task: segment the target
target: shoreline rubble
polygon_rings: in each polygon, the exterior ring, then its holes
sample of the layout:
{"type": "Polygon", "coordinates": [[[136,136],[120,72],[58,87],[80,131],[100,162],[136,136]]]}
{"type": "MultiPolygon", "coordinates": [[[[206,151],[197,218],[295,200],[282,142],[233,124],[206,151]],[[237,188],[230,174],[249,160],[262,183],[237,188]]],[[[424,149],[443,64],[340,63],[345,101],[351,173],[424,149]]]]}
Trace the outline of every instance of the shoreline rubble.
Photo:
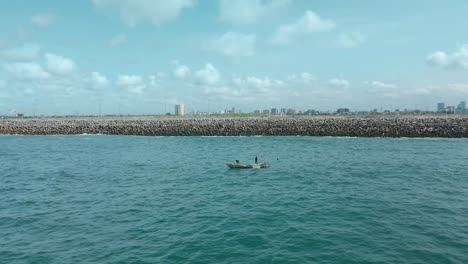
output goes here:
{"type": "Polygon", "coordinates": [[[313,116],[311,117],[259,117],[237,118],[215,117],[116,117],[36,118],[14,119],[10,118],[0,119],[0,134],[47,135],[63,135],[86,134],[159,136],[297,136],[334,136],[365,137],[427,137],[468,138],[468,116],[410,116],[370,117],[348,116],[313,116]]]}

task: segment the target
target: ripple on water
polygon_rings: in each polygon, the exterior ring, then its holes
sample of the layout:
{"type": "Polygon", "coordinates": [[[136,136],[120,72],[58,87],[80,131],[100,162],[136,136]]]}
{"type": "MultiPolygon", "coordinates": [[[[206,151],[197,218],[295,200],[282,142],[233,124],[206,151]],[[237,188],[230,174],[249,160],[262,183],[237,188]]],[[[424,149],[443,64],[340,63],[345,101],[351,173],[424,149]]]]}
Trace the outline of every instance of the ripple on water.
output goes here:
{"type": "Polygon", "coordinates": [[[85,135],[81,136],[33,137],[0,137],[0,167],[5,168],[0,174],[0,257],[6,263],[186,263],[467,263],[468,179],[463,172],[468,169],[467,140],[333,138],[305,137],[183,137],[101,137],[85,135]],[[223,164],[236,159],[246,162],[252,161],[255,156],[270,163],[271,168],[258,170],[230,170],[223,164]]]}

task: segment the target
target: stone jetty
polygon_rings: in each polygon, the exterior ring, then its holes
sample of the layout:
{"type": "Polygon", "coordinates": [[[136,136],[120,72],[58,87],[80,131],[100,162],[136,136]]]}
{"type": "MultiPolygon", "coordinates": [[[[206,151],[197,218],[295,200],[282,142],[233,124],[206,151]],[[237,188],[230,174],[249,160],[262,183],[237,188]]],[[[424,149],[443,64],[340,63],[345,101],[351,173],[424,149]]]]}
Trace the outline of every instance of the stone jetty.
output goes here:
{"type": "Polygon", "coordinates": [[[0,119],[0,134],[51,135],[86,134],[159,136],[253,136],[257,135],[272,136],[339,136],[362,137],[438,137],[455,138],[468,137],[468,116],[405,116],[379,116],[375,117],[345,116],[251,117],[240,118],[206,117],[107,117],[67,118],[63,117],[57,118],[28,118],[22,119],[6,118],[0,119]]]}

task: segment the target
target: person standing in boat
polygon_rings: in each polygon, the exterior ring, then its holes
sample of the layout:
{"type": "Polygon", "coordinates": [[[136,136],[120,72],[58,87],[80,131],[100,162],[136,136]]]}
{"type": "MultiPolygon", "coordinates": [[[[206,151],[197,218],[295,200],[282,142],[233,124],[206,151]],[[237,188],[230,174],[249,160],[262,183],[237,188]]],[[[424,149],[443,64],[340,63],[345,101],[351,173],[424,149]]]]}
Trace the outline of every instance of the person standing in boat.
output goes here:
{"type": "Polygon", "coordinates": [[[259,163],[258,162],[258,159],[256,155],[255,160],[255,164],[259,163]]]}

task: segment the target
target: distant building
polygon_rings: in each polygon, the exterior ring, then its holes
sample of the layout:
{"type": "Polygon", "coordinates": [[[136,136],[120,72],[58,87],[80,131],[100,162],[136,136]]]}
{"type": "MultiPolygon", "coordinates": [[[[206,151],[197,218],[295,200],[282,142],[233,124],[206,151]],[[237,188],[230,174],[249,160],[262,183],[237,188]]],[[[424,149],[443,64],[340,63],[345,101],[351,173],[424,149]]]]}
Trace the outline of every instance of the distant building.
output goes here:
{"type": "Polygon", "coordinates": [[[281,113],[282,114],[286,114],[287,113],[287,109],[285,108],[281,108],[280,114],[281,113]]]}
{"type": "Polygon", "coordinates": [[[349,114],[350,110],[347,108],[341,108],[337,109],[337,114],[349,114]]]}
{"type": "Polygon", "coordinates": [[[272,116],[273,115],[278,115],[278,109],[274,108],[272,108],[270,112],[272,116]]]}
{"type": "Polygon", "coordinates": [[[260,114],[260,110],[254,110],[254,112],[252,113],[256,114],[260,114]]]}
{"type": "Polygon", "coordinates": [[[291,115],[292,115],[296,114],[296,110],[290,108],[289,110],[288,108],[286,114],[291,115]]]}
{"type": "Polygon", "coordinates": [[[320,113],[319,112],[315,110],[311,109],[308,110],[303,113],[306,115],[312,115],[320,113]]]}
{"type": "Polygon", "coordinates": [[[264,111],[263,109],[263,114],[267,114],[267,115],[271,112],[267,109],[265,109],[264,111]]]}
{"type": "Polygon", "coordinates": [[[175,105],[175,115],[180,116],[184,116],[185,114],[185,109],[184,104],[179,104],[175,105]]]}
{"type": "Polygon", "coordinates": [[[461,101],[457,106],[456,110],[455,108],[455,113],[458,114],[466,114],[467,112],[466,105],[465,101],[461,101]]]}
{"type": "Polygon", "coordinates": [[[437,112],[444,112],[445,108],[445,103],[441,103],[443,102],[437,104],[437,112]]]}

